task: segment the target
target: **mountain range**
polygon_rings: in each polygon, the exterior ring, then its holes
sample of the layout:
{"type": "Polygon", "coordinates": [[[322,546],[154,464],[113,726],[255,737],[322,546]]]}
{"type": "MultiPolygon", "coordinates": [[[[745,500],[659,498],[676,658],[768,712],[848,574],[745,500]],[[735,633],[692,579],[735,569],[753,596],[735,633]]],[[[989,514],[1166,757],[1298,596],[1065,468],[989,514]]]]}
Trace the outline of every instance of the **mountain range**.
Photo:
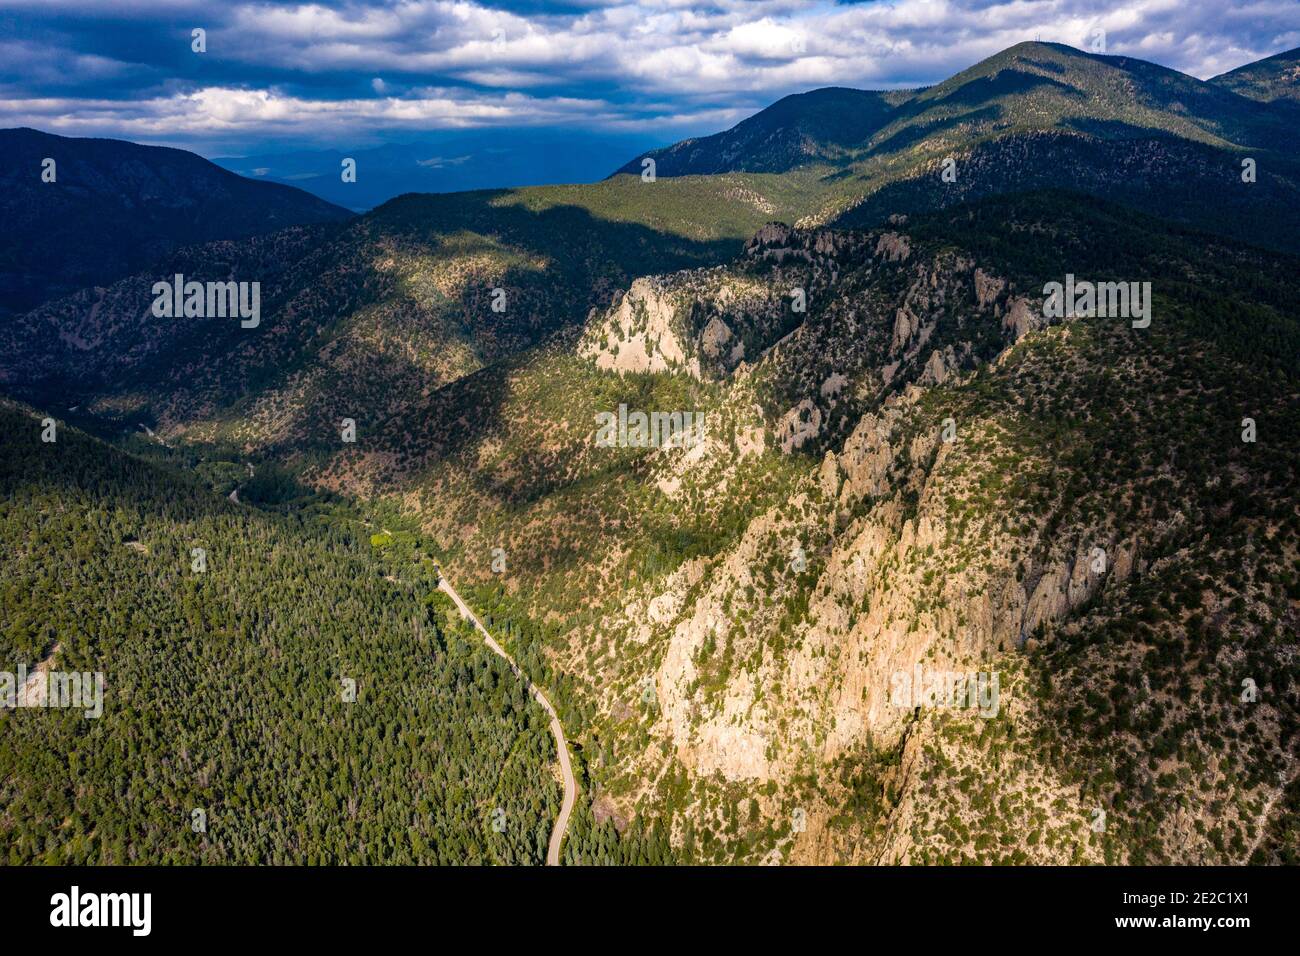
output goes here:
{"type": "Polygon", "coordinates": [[[580,797],[565,863],[1274,863],[1300,860],[1298,707],[1300,332],[1297,50],[1203,81],[1139,60],[1023,42],[923,91],[818,90],[786,98],[725,132],[637,155],[599,183],[400,196],[356,217],[287,189],[298,219],[252,230],[233,185],[223,234],[175,239],[140,268],[106,258],[92,265],[117,277],[39,300],[27,286],[0,322],[0,389],[7,395],[4,487],[6,650],[32,664],[57,655],[120,675],[135,710],[90,728],[70,720],[52,745],[26,713],[2,719],[0,822],[15,861],[447,861],[539,862],[558,794],[543,714],[431,586],[447,574],[554,704],[573,748],[580,797]],[[260,325],[214,316],[159,320],[150,311],[154,283],[178,273],[196,281],[261,283],[260,325]],[[71,768],[134,750],[145,737],[177,742],[123,802],[73,786],[71,768]],[[595,440],[600,420],[692,413],[707,424],[698,441],[595,440]],[[118,593],[158,579],[157,626],[135,641],[118,593]],[[233,723],[221,713],[218,676],[269,662],[233,723]],[[44,625],[62,580],[74,582],[68,614],[99,623],[71,644],[44,625]],[[162,826],[200,802],[221,808],[228,825],[189,841],[162,826]],[[325,685],[369,674],[377,705],[335,714],[325,685]],[[1098,288],[1111,309],[1053,308],[1051,285],[1098,288]],[[385,799],[353,802],[329,780],[377,773],[385,799]],[[958,680],[980,706],[936,705],[933,681],[958,680]],[[197,580],[183,573],[190,546],[204,546],[219,574],[197,580]],[[252,770],[232,758],[226,726],[258,756],[252,770]],[[460,701],[465,734],[427,701],[460,701]],[[511,794],[507,830],[490,827],[502,792],[511,794]],[[263,782],[279,764],[293,767],[292,788],[263,782]],[[196,693],[202,705],[191,719],[175,709],[196,693]],[[39,442],[49,418],[67,439],[39,442]]]}
{"type": "MultiPolygon", "coordinates": [[[[1297,164],[1296,56],[1293,50],[1205,82],[1138,59],[1084,53],[1059,44],[1027,42],[1012,47],[932,87],[912,92],[874,93],[829,89],[788,97],[726,132],[647,153],[663,177],[745,172],[790,173],[797,170],[807,185],[807,223],[857,226],[877,224],[898,210],[941,207],[1013,190],[1056,187],[1112,199],[1173,219],[1294,250],[1300,224],[1289,218],[1300,182],[1297,164]],[[1243,159],[1254,159],[1257,177],[1250,190],[1240,189],[1243,159]],[[929,188],[947,159],[953,163],[948,189],[929,188]]],[[[639,172],[640,158],[620,168],[619,173],[639,172]]]]}

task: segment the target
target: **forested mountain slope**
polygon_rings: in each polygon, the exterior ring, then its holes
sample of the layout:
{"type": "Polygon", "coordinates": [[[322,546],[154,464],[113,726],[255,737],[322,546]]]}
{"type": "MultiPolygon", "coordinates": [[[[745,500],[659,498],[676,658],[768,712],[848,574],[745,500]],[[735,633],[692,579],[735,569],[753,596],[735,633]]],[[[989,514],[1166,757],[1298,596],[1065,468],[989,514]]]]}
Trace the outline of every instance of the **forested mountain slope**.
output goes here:
{"type": "Polygon", "coordinates": [[[660,819],[688,859],[849,861],[1230,862],[1295,856],[1294,836],[1279,836],[1296,773],[1297,460],[1288,438],[1298,425],[1296,260],[1209,239],[1076,197],[1050,193],[990,202],[869,233],[765,227],[734,265],[642,280],[591,321],[581,338],[460,380],[313,476],[313,481],[363,496],[391,494],[422,519],[463,580],[476,580],[517,618],[538,621],[553,669],[571,677],[584,719],[576,731],[603,815],[660,819]],[[1127,318],[1044,319],[1042,285],[1066,275],[1153,282],[1152,325],[1136,330],[1127,318]],[[894,676],[917,668],[999,674],[1002,704],[991,720],[960,710],[900,709],[889,700],[894,676]],[[598,447],[594,414],[618,408],[704,411],[709,439],[692,449],[598,447]],[[807,314],[790,312],[794,288],[806,291],[807,314]],[[493,574],[494,547],[508,554],[508,572],[493,574]],[[380,480],[363,463],[378,456],[389,464],[380,480]],[[1243,442],[1248,417],[1259,438],[1243,442]]]}
{"type": "MultiPolygon", "coordinates": [[[[1292,104],[1274,96],[1251,96],[1245,76],[1282,77],[1295,51],[1241,69],[1239,83],[1223,76],[1209,83],[1142,60],[1086,53],[1058,43],[1020,43],[924,90],[877,93],[849,90],[821,90],[785,99],[726,132],[649,153],[665,176],[745,170],[797,171],[807,182],[807,223],[874,227],[893,214],[944,208],[981,197],[1042,188],[1071,189],[1134,205],[1142,211],[1294,251],[1300,228],[1300,172],[1296,118],[1292,104]],[[1242,182],[1242,160],[1256,160],[1255,181],[1242,182]],[[825,104],[847,105],[862,101],[868,108],[827,110],[825,104]]],[[[619,171],[635,173],[639,158],[619,171]]]]}
{"type": "Polygon", "coordinates": [[[1285,100],[1300,103],[1300,49],[1293,49],[1243,66],[1213,78],[1210,82],[1244,96],[1267,102],[1285,100]]]}
{"type": "Polygon", "coordinates": [[[0,130],[0,219],[5,225],[0,237],[0,316],[26,311],[50,299],[131,274],[181,246],[218,239],[237,239],[290,226],[347,219],[351,213],[291,186],[245,179],[185,150],[145,146],[118,140],[63,137],[27,128],[0,130]]]}
{"type": "Polygon", "coordinates": [[[41,442],[42,414],[6,401],[0,404],[0,656],[10,673],[50,657],[55,670],[104,673],[103,716],[87,719],[82,710],[23,709],[0,713],[0,840],[7,863],[540,863],[560,796],[550,766],[556,758],[544,715],[504,664],[462,625],[417,563],[386,566],[373,554],[368,531],[326,504],[274,514],[228,502],[192,477],[131,457],[60,424],[55,443],[41,442]],[[195,572],[195,548],[203,549],[204,570],[195,572]]]}

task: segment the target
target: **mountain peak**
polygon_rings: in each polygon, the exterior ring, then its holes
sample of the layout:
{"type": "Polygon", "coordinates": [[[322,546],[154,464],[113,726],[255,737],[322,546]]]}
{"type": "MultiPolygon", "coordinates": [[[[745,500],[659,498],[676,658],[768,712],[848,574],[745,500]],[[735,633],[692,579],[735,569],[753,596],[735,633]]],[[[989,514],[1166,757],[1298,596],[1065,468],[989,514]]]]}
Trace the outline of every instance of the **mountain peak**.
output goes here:
{"type": "Polygon", "coordinates": [[[1243,66],[1213,78],[1209,82],[1246,97],[1264,102],[1283,100],[1300,103],[1300,46],[1243,66]]]}
{"type": "MultiPolygon", "coordinates": [[[[1208,82],[1141,59],[1090,53],[1061,43],[1024,40],[932,86],[912,91],[878,92],[833,87],[787,96],[721,134],[692,139],[645,154],[656,161],[656,176],[704,175],[733,172],[781,173],[800,167],[832,167],[831,178],[863,178],[875,167],[917,162],[930,150],[949,150],[957,140],[969,143],[1031,130],[1081,132],[1110,139],[1170,135],[1219,147],[1293,144],[1295,126],[1263,100],[1293,96],[1300,79],[1300,59],[1294,50],[1208,82]]],[[[641,173],[642,156],[620,168],[618,173],[641,173]]]]}

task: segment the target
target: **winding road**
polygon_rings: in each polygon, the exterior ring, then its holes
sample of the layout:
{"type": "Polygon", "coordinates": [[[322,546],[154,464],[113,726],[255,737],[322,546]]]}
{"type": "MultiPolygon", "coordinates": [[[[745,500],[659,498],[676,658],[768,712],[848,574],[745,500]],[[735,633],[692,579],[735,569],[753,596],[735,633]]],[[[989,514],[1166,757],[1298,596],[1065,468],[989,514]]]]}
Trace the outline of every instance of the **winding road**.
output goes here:
{"type": "Polygon", "coordinates": [[[572,769],[567,741],[556,711],[542,691],[528,679],[514,660],[495,640],[445,577],[440,575],[438,588],[450,597],[464,618],[472,622],[490,649],[508,662],[512,670],[525,684],[533,696],[548,714],[550,718],[550,729],[555,739],[562,772],[564,791],[561,808],[551,833],[546,862],[548,866],[560,866],[560,854],[563,840],[566,834],[571,814],[576,801],[577,788],[572,769]]]}

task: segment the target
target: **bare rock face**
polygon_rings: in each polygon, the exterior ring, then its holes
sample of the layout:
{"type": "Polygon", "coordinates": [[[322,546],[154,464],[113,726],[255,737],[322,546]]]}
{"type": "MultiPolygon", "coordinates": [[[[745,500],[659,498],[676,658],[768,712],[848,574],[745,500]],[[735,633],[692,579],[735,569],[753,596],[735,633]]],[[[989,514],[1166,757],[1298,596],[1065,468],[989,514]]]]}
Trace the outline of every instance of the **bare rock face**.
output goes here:
{"type": "Polygon", "coordinates": [[[876,254],[891,262],[905,260],[911,255],[911,247],[908,238],[895,232],[886,232],[879,237],[876,248],[876,254]]]}
{"type": "Polygon", "coordinates": [[[934,385],[943,384],[950,376],[957,363],[951,345],[942,350],[934,350],[916,382],[921,385],[934,385]]]}
{"type": "MultiPolygon", "coordinates": [[[[704,355],[710,359],[716,360],[730,351],[727,347],[729,342],[733,339],[732,331],[720,318],[712,317],[701,334],[701,344],[704,355]]],[[[736,343],[740,349],[740,353],[743,357],[743,343],[736,343]]]]}
{"type": "Polygon", "coordinates": [[[1055,565],[1043,573],[1029,599],[1025,612],[1021,630],[1022,636],[1033,631],[1040,624],[1060,620],[1068,611],[1070,606],[1066,587],[1070,577],[1070,568],[1064,565],[1055,565]]]}
{"type": "MultiPolygon", "coordinates": [[[[1106,571],[1104,557],[1094,562],[1093,551],[1085,546],[1074,560],[1071,575],[1066,587],[1066,599],[1070,609],[1077,607],[1089,598],[1096,589],[1106,571]]],[[[1104,550],[1099,553],[1104,556],[1104,550]]]]}
{"type": "MultiPolygon", "coordinates": [[[[964,672],[1018,659],[1031,638],[1042,652],[1100,590],[1132,573],[1137,546],[1104,526],[1046,530],[1032,515],[1007,516],[1016,503],[999,499],[1007,479],[986,463],[1012,458],[1032,468],[1035,451],[1008,444],[1003,419],[962,420],[957,441],[940,440],[944,402],[931,399],[964,386],[966,373],[998,360],[1025,335],[1058,334],[1008,281],[949,251],[922,257],[896,232],[847,239],[830,231],[805,232],[771,224],[750,240],[749,261],[731,272],[703,270],[635,286],[603,316],[593,316],[584,345],[600,367],[712,375],[763,327],[780,329],[726,378],[728,434],[685,455],[648,461],[660,491],[671,498],[715,508],[773,451],[796,458],[774,466],[795,469],[794,494],[746,517],[725,546],[640,593],[628,597],[624,622],[645,654],[635,679],[651,674],[658,704],[634,762],[643,781],[682,771],[699,787],[773,785],[777,807],[811,768],[822,774],[866,750],[897,755],[879,778],[900,795],[879,829],[854,845],[869,861],[907,862],[926,852],[911,834],[934,826],[918,775],[933,780],[964,752],[943,748],[942,723],[890,697],[896,676],[917,669],[964,672]],[[888,295],[837,297],[836,282],[851,270],[889,277],[888,295]],[[792,316],[787,295],[796,284],[808,292],[808,315],[792,316]],[[817,457],[804,463],[795,453],[812,448],[817,457]]],[[[1054,768],[1028,760],[1007,788],[1034,787],[1039,808],[1063,818],[1086,818],[1077,789],[1064,784],[1054,768]]],[[[808,835],[794,840],[796,858],[823,861],[847,844],[828,828],[817,830],[832,802],[810,808],[808,835]]],[[[1004,708],[1028,707],[1008,683],[1004,708]]],[[[1064,842],[1037,853],[1060,863],[1064,842]]]]}
{"type": "Polygon", "coordinates": [[[823,382],[819,390],[819,392],[823,399],[833,403],[849,380],[844,375],[837,372],[827,377],[823,382]]]}
{"type": "Polygon", "coordinates": [[[981,308],[987,307],[995,302],[1007,285],[1005,280],[985,273],[982,269],[977,267],[974,272],[974,282],[977,301],[981,308]]]}
{"type": "Polygon", "coordinates": [[[678,313],[678,305],[665,282],[640,277],[606,314],[589,327],[579,347],[579,356],[593,360],[599,369],[621,372],[664,372],[674,369],[683,369],[699,377],[698,360],[688,360],[682,334],[683,328],[678,313]]]}
{"type": "Polygon", "coordinates": [[[833,501],[838,491],[840,475],[836,457],[833,452],[827,451],[819,472],[818,484],[825,496],[833,501]]]}
{"type": "Polygon", "coordinates": [[[820,432],[822,421],[822,412],[811,399],[804,399],[784,414],[776,427],[777,438],[783,453],[789,454],[817,436],[820,432]]]}
{"type": "MultiPolygon", "coordinates": [[[[716,773],[730,781],[749,780],[763,781],[769,778],[769,768],[765,753],[768,741],[765,737],[733,726],[719,726],[715,723],[706,726],[701,733],[701,742],[696,755],[698,772],[706,776],[716,773]]],[[[723,713],[742,713],[749,700],[747,696],[740,695],[729,699],[729,705],[723,713]]]]}
{"type": "Polygon", "coordinates": [[[909,342],[920,326],[920,320],[904,305],[897,310],[891,343],[891,352],[898,352],[909,342]]]}
{"type": "MultiPolygon", "coordinates": [[[[792,256],[795,265],[731,270],[719,267],[688,270],[665,276],[639,278],[607,308],[591,310],[577,352],[600,369],[621,373],[683,373],[699,379],[718,380],[736,373],[745,363],[760,360],[763,351],[788,332],[794,293],[808,284],[808,264],[819,241],[776,223],[759,231],[747,248],[754,259],[779,261],[792,256]]],[[[838,240],[830,236],[820,243],[833,252],[838,240]]]]}
{"type": "Polygon", "coordinates": [[[771,222],[762,226],[746,244],[745,251],[748,255],[761,247],[770,246],[780,247],[788,245],[794,230],[788,225],[778,222],[771,222]]]}
{"type": "Polygon", "coordinates": [[[1015,297],[1010,300],[1007,310],[1003,318],[1003,327],[1009,334],[1013,342],[1020,339],[1029,332],[1042,327],[1044,322],[1041,312],[1032,309],[1029,301],[1022,297],[1015,297]]]}
{"type": "Polygon", "coordinates": [[[897,412],[891,415],[887,408],[883,416],[867,413],[845,442],[837,461],[845,473],[845,492],[857,498],[884,494],[889,485],[889,471],[894,461],[894,451],[889,443],[893,423],[898,417],[897,412]]]}
{"type": "MultiPolygon", "coordinates": [[[[655,679],[660,708],[658,728],[672,744],[681,761],[703,777],[718,774],[728,781],[767,780],[772,770],[766,753],[775,731],[768,708],[762,703],[755,675],[743,669],[731,674],[718,695],[702,701],[694,689],[704,658],[701,650],[708,641],[719,647],[747,638],[734,624],[728,609],[733,594],[751,592],[762,584],[755,575],[771,535],[788,536],[791,532],[776,516],[759,516],[749,525],[735,549],[699,579],[697,597],[678,616],[655,679]]],[[[687,580],[671,582],[675,589],[686,590],[687,580]]],[[[654,599],[663,606],[663,596],[654,599]]]]}

